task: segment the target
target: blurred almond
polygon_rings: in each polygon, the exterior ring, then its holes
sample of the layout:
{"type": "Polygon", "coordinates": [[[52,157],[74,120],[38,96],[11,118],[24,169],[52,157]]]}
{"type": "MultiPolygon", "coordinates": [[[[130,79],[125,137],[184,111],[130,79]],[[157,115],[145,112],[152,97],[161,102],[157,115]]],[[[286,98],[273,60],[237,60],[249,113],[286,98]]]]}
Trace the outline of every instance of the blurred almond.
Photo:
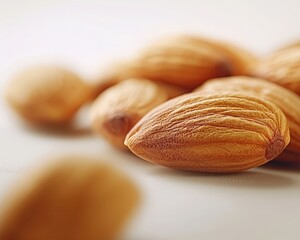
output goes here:
{"type": "Polygon", "coordinates": [[[24,119],[30,123],[44,125],[58,125],[67,123],[72,120],[78,109],[91,98],[92,93],[90,87],[76,74],[64,68],[56,66],[44,66],[35,66],[24,70],[16,74],[14,78],[9,83],[6,90],[6,98],[11,107],[24,119]]]}
{"type": "Polygon", "coordinates": [[[117,82],[130,78],[145,78],[151,80],[169,83],[191,90],[200,85],[207,80],[216,77],[223,77],[233,75],[244,75],[249,72],[249,67],[254,64],[257,60],[256,56],[243,48],[235,45],[202,37],[184,35],[180,35],[161,39],[136,54],[136,56],[126,62],[122,62],[111,67],[98,79],[98,94],[109,85],[113,85],[117,82]]]}
{"type": "Polygon", "coordinates": [[[262,78],[275,83],[284,87],[294,92],[300,96],[300,48],[292,48],[276,52],[267,57],[263,59],[255,66],[251,72],[251,75],[262,78]]]}
{"type": "Polygon", "coordinates": [[[180,42],[185,43],[191,43],[196,46],[203,47],[207,46],[216,50],[226,58],[229,62],[232,75],[244,75],[248,73],[251,66],[257,62],[257,56],[244,48],[230,43],[208,38],[188,35],[179,35],[168,39],[168,41],[180,42]]]}
{"type": "Polygon", "coordinates": [[[216,49],[212,46],[208,45],[200,45],[192,42],[170,41],[168,42],[163,42],[160,44],[155,44],[141,51],[137,57],[132,62],[131,72],[135,72],[137,76],[152,80],[173,84],[188,89],[192,89],[200,85],[209,78],[219,77],[231,75],[231,70],[230,65],[226,58],[216,49]]]}
{"type": "Polygon", "coordinates": [[[124,141],[127,134],[131,129],[148,111],[171,98],[175,97],[184,93],[182,89],[161,83],[157,83],[144,79],[129,79],[121,82],[103,92],[94,102],[91,109],[91,121],[93,130],[101,135],[116,147],[125,148],[124,141]]]}
{"type": "Polygon", "coordinates": [[[9,197],[5,201],[1,203],[1,212],[0,239],[5,240],[89,240],[105,239],[110,240],[115,239],[133,211],[137,204],[139,197],[136,187],[125,175],[106,163],[83,156],[63,158],[46,165],[41,169],[36,170],[25,176],[18,183],[9,197]]]}

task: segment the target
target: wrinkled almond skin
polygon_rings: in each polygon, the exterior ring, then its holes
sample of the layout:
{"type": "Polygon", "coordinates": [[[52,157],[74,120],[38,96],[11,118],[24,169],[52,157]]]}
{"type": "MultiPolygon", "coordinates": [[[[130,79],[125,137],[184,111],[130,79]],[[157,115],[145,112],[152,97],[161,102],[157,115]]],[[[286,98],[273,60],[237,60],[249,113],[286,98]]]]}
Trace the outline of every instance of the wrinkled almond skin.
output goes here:
{"type": "MultiPolygon", "coordinates": [[[[194,91],[201,92],[209,92],[213,93],[226,92],[238,93],[242,92],[265,99],[275,104],[282,110],[286,117],[289,125],[291,141],[283,153],[287,151],[291,151],[300,155],[300,97],[293,92],[280,86],[270,82],[261,79],[250,77],[246,77],[236,76],[238,77],[233,77],[214,79],[208,81],[194,91]]],[[[273,161],[284,161],[284,157],[282,153],[273,161]]],[[[295,157],[295,161],[300,158],[295,157]]],[[[291,157],[289,157],[289,161],[291,161],[291,157]]]]}
{"type": "Polygon", "coordinates": [[[184,91],[178,88],[164,84],[154,82],[144,79],[129,79],[121,82],[105,91],[96,99],[91,108],[91,124],[94,131],[102,136],[112,144],[117,147],[123,149],[128,149],[124,144],[125,137],[131,129],[144,115],[155,107],[171,98],[178,96],[184,93],[184,91]]]}
{"type": "Polygon", "coordinates": [[[168,39],[168,41],[176,41],[184,43],[192,43],[192,44],[204,47],[205,46],[213,47],[215,49],[227,59],[230,65],[232,75],[244,75],[248,73],[251,66],[257,62],[258,58],[254,54],[247,50],[239,46],[225,42],[219,41],[214,39],[210,39],[203,37],[185,35],[179,36],[181,35],[168,39]]]}
{"type": "Polygon", "coordinates": [[[279,51],[274,53],[257,63],[253,68],[250,75],[262,78],[268,80],[284,87],[294,92],[298,95],[300,95],[300,48],[291,48],[285,50],[279,51]]]}
{"type": "Polygon", "coordinates": [[[246,94],[233,94],[229,93],[219,94],[209,94],[191,93],[172,99],[149,112],[127,135],[125,143],[133,153],[146,160],[173,168],[203,172],[238,172],[262,165],[278,156],[283,150],[290,140],[288,124],[282,111],[274,104],[246,94]]]}
{"type": "Polygon", "coordinates": [[[28,176],[20,181],[6,201],[1,203],[1,212],[0,239],[13,240],[82,240],[115,239],[135,207],[138,201],[139,197],[136,187],[129,179],[113,167],[99,161],[85,157],[76,156],[59,159],[59,161],[47,165],[38,171],[31,172],[28,176]]]}
{"type": "Polygon", "coordinates": [[[57,125],[64,124],[72,120],[73,117],[79,108],[91,98],[91,91],[88,85],[83,82],[80,77],[68,70],[57,66],[44,66],[35,66],[24,70],[18,73],[9,83],[6,90],[6,98],[11,107],[25,120],[30,123],[42,125],[57,125]]]}

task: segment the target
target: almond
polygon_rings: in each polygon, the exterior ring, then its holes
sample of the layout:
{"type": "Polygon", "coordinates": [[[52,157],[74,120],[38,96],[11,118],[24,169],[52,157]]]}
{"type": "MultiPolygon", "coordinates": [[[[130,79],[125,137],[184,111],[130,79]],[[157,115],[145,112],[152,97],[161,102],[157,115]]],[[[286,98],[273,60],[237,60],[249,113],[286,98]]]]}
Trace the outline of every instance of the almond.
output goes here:
{"type": "Polygon", "coordinates": [[[22,178],[6,201],[1,203],[1,214],[0,239],[23,240],[78,240],[115,239],[135,207],[138,201],[139,197],[136,187],[125,175],[110,165],[89,157],[82,156],[70,157],[72,156],[58,159],[42,168],[29,173],[28,176],[22,178]]]}
{"type": "Polygon", "coordinates": [[[154,43],[136,54],[136,56],[126,62],[120,62],[111,66],[108,71],[104,72],[97,82],[95,88],[99,93],[108,86],[129,78],[144,78],[156,81],[164,82],[176,85],[188,89],[192,89],[200,85],[207,80],[216,77],[222,77],[232,75],[242,75],[249,72],[249,67],[257,61],[257,57],[248,51],[238,46],[231,44],[206,38],[193,36],[181,35],[168,38],[164,38],[154,43]]]}
{"type": "Polygon", "coordinates": [[[208,45],[200,45],[189,42],[171,41],[169,42],[160,44],[156,44],[145,49],[132,61],[131,69],[128,69],[130,72],[144,78],[176,85],[188,89],[192,89],[200,85],[209,78],[227,76],[231,74],[230,66],[226,58],[213,47],[208,45]]]}
{"type": "Polygon", "coordinates": [[[103,136],[111,143],[115,146],[121,148],[126,148],[124,141],[127,134],[136,123],[149,111],[155,107],[171,98],[175,97],[184,93],[184,91],[175,87],[160,83],[156,83],[145,79],[128,79],[108,89],[99,96],[92,105],[91,112],[91,121],[93,130],[103,136]]]}
{"type": "Polygon", "coordinates": [[[289,129],[285,116],[277,106],[267,101],[245,94],[223,93],[225,94],[191,93],[172,99],[149,112],[136,124],[126,137],[125,143],[133,153],[146,160],[173,168],[193,171],[208,172],[238,172],[262,165],[278,156],[290,141],[289,129]]]}
{"type": "MultiPolygon", "coordinates": [[[[290,130],[290,135],[291,139],[290,143],[284,151],[291,151],[300,155],[300,108],[299,110],[300,102],[300,97],[291,91],[280,86],[264,80],[256,78],[248,77],[233,77],[214,79],[208,81],[194,91],[205,92],[217,93],[226,91],[227,92],[235,92],[251,94],[269,101],[275,104],[282,110],[286,117],[289,124],[290,130]]],[[[277,159],[284,160],[284,158],[281,154],[277,159]]],[[[289,157],[289,161],[291,161],[291,157],[289,157]]],[[[298,157],[295,157],[296,162],[298,157]]]]}
{"type": "Polygon", "coordinates": [[[294,92],[300,96],[300,48],[291,48],[285,50],[279,51],[274,53],[257,63],[251,72],[251,75],[265,79],[275,83],[284,87],[294,92]]]}
{"type": "Polygon", "coordinates": [[[197,46],[202,47],[206,46],[214,48],[216,50],[226,58],[229,62],[232,75],[244,75],[248,73],[251,66],[257,62],[258,58],[252,53],[244,48],[230,43],[208,38],[188,35],[183,35],[181,36],[176,36],[167,40],[170,41],[186,43],[190,43],[197,46]]]}
{"type": "Polygon", "coordinates": [[[200,85],[208,79],[216,77],[229,76],[231,72],[230,66],[226,58],[221,54],[212,46],[206,44],[204,45],[195,44],[191,42],[170,41],[152,45],[141,51],[133,58],[116,66],[115,70],[111,70],[104,74],[100,79],[98,88],[101,92],[101,86],[107,83],[112,83],[119,82],[125,79],[132,78],[143,78],[155,81],[171,84],[190,90],[200,85]]]}
{"type": "Polygon", "coordinates": [[[81,78],[74,73],[61,67],[55,66],[45,66],[35,66],[24,70],[16,74],[16,75],[9,83],[6,90],[6,98],[11,107],[24,119],[30,123],[44,125],[58,125],[67,123],[72,119],[79,108],[91,98],[91,90],[88,85],[83,82],[81,78]]]}

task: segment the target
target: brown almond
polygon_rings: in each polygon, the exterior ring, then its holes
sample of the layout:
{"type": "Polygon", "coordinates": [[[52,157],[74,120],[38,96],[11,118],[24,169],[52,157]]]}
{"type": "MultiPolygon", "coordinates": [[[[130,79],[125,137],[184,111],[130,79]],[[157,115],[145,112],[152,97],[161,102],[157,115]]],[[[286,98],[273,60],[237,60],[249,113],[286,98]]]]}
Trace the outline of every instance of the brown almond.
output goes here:
{"type": "MultiPolygon", "coordinates": [[[[249,77],[245,77],[237,76],[238,77],[233,77],[214,79],[208,81],[194,91],[200,92],[221,93],[219,92],[245,93],[253,95],[269,101],[275,104],[282,110],[286,117],[289,124],[291,141],[287,147],[284,151],[291,151],[300,155],[300,108],[299,110],[300,102],[300,97],[291,91],[273,83],[261,79],[249,77]]],[[[274,160],[284,160],[284,157],[280,155],[280,156],[274,160]]],[[[295,161],[300,158],[295,157],[295,161]]],[[[291,161],[291,157],[289,157],[289,161],[291,161]]]]}
{"type": "Polygon", "coordinates": [[[216,76],[221,77],[232,75],[244,75],[249,72],[249,67],[253,65],[257,60],[256,56],[243,48],[235,45],[202,37],[182,35],[168,38],[164,38],[154,43],[137,54],[135,58],[127,61],[112,65],[108,71],[104,72],[95,85],[95,89],[98,94],[108,87],[127,78],[144,78],[157,81],[170,83],[190,90],[202,84],[203,82],[216,76]]]}
{"type": "Polygon", "coordinates": [[[82,156],[68,157],[61,158],[34,171],[29,173],[20,180],[11,193],[1,205],[1,212],[0,239],[11,240],[87,240],[105,239],[110,240],[114,239],[119,233],[137,205],[139,195],[136,186],[122,173],[113,167],[107,164],[97,160],[82,156]]]}
{"type": "Polygon", "coordinates": [[[282,86],[294,92],[300,96],[300,48],[292,48],[276,52],[258,62],[254,67],[252,71],[250,75],[262,78],[282,86]]]}
{"type": "Polygon", "coordinates": [[[72,119],[79,108],[91,98],[91,89],[78,75],[64,68],[56,66],[45,66],[35,66],[24,70],[18,73],[9,83],[6,90],[6,98],[11,107],[25,120],[33,124],[48,125],[57,125],[64,124],[72,120],[72,119]]]}
{"type": "Polygon", "coordinates": [[[153,45],[142,51],[140,53],[131,63],[131,68],[129,71],[136,74],[137,76],[153,80],[176,85],[188,89],[192,89],[200,85],[208,79],[216,77],[229,76],[231,72],[230,66],[226,58],[213,47],[208,45],[201,45],[190,42],[171,41],[166,43],[158,44],[153,45]]]}
{"type": "Polygon", "coordinates": [[[290,141],[289,129],[285,116],[278,107],[270,102],[245,94],[236,94],[226,93],[222,94],[196,93],[191,93],[173,99],[157,107],[147,114],[136,124],[126,137],[125,143],[133,153],[146,160],[173,168],[193,171],[210,172],[238,172],[262,165],[278,156],[290,141]]]}
{"type": "Polygon", "coordinates": [[[229,62],[232,75],[244,75],[248,73],[251,66],[257,62],[258,58],[254,54],[242,47],[230,43],[208,38],[188,35],[182,35],[180,36],[176,36],[172,38],[168,39],[168,41],[176,41],[184,43],[191,43],[195,45],[202,46],[207,46],[212,47],[224,56],[229,62]]]}
{"type": "Polygon", "coordinates": [[[184,91],[178,88],[161,83],[157,83],[144,79],[127,79],[103,92],[94,102],[91,109],[91,122],[93,130],[104,137],[115,146],[121,148],[126,148],[124,141],[127,134],[136,123],[148,112],[155,107],[171,98],[178,96],[184,93],[184,91]]]}
{"type": "Polygon", "coordinates": [[[207,44],[203,45],[195,44],[191,42],[170,41],[152,45],[138,53],[136,56],[127,62],[120,63],[103,75],[98,82],[99,87],[98,88],[100,93],[102,86],[106,86],[108,82],[113,84],[129,78],[143,78],[155,81],[171,84],[190,90],[200,85],[206,80],[211,78],[231,75],[231,71],[230,66],[226,58],[213,47],[207,44]]]}

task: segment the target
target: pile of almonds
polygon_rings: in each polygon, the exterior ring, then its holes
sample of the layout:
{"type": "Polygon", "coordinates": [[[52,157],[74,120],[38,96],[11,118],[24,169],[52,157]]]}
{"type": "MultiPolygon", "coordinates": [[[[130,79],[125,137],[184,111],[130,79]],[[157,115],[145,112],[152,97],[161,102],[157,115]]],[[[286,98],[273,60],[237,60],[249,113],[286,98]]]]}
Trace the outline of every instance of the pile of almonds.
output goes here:
{"type": "MultiPolygon", "coordinates": [[[[264,58],[259,58],[245,49],[223,42],[195,36],[178,36],[161,40],[139,52],[132,58],[111,66],[109,70],[100,77],[96,84],[89,84],[76,74],[66,69],[56,66],[36,66],[18,73],[9,83],[6,93],[7,102],[27,123],[43,127],[69,127],[76,113],[84,104],[92,102],[90,113],[91,128],[118,149],[129,150],[142,159],[172,168],[201,172],[239,172],[259,166],[271,160],[284,163],[300,163],[300,44],[296,43],[282,48],[264,58]]],[[[58,161],[30,174],[3,204],[0,214],[0,239],[30,240],[71,239],[114,239],[135,207],[139,199],[137,188],[127,177],[111,166],[89,158],[73,156],[58,161]]]]}
{"type": "Polygon", "coordinates": [[[163,39],[140,51],[131,58],[113,65],[99,79],[96,84],[88,84],[75,74],[61,67],[49,66],[37,66],[19,73],[9,84],[6,95],[9,103],[23,118],[32,124],[47,126],[67,125],[73,118],[78,109],[87,102],[93,101],[90,116],[92,129],[116,147],[122,149],[129,149],[135,154],[143,159],[170,167],[192,171],[215,172],[238,172],[259,166],[271,160],[291,163],[300,162],[300,48],[298,43],[287,46],[261,59],[243,48],[225,42],[194,36],[176,36],[163,39]]]}

